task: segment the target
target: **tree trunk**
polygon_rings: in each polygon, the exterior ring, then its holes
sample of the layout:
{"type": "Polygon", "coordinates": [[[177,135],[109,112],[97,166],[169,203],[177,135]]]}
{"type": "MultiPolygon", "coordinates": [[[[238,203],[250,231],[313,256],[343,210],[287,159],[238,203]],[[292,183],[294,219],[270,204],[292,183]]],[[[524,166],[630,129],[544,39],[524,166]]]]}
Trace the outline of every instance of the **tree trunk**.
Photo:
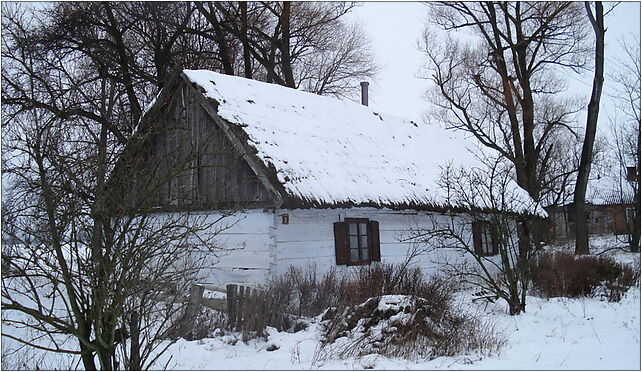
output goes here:
{"type": "Polygon", "coordinates": [[[290,22],[291,2],[285,1],[283,4],[283,8],[281,16],[282,34],[281,47],[282,70],[283,68],[284,79],[287,86],[294,88],[296,87],[293,75],[290,52],[290,22]]]}
{"type": "Polygon", "coordinates": [[[601,2],[596,2],[595,7],[595,18],[593,15],[589,2],[585,2],[585,7],[596,37],[595,60],[595,71],[592,90],[591,97],[588,107],[586,130],[580,161],[574,196],[574,203],[576,219],[575,224],[576,241],[575,254],[589,254],[589,249],[588,226],[585,201],[587,187],[591,166],[593,149],[599,112],[599,107],[604,79],[604,36],[605,32],[603,18],[603,7],[601,2]]]}
{"type": "Polygon", "coordinates": [[[129,58],[128,58],[122,32],[119,28],[112,10],[112,6],[109,2],[104,2],[103,5],[110,23],[107,27],[107,32],[110,33],[114,40],[115,48],[116,46],[119,59],[120,70],[122,74],[122,82],[125,88],[130,106],[130,110],[132,127],[137,124],[142,114],[142,110],[135,91],[133,77],[130,68],[129,58]]]}
{"type": "MultiPolygon", "coordinates": [[[[81,359],[82,360],[84,369],[88,371],[92,371],[97,370],[97,369],[94,358],[94,352],[84,344],[80,343],[81,359]]],[[[89,339],[89,335],[85,335],[86,338],[89,339]]]]}
{"type": "Polygon", "coordinates": [[[131,335],[130,352],[130,361],[129,366],[126,367],[130,370],[141,370],[140,343],[140,336],[139,317],[138,313],[134,311],[131,316],[130,331],[131,335]]]}
{"type": "MultiPolygon", "coordinates": [[[[638,187],[635,192],[634,202],[634,206],[635,210],[634,213],[634,217],[631,235],[631,244],[630,248],[631,252],[640,252],[640,227],[641,223],[640,208],[641,202],[640,204],[641,199],[640,194],[639,181],[638,182],[638,187]]],[[[639,174],[637,178],[639,179],[639,174]]]]}
{"type": "Polygon", "coordinates": [[[641,219],[641,199],[640,190],[641,183],[640,154],[641,156],[639,130],[638,132],[638,137],[636,153],[636,177],[634,185],[634,216],[631,228],[631,241],[630,248],[631,252],[640,252],[641,219]]]}
{"type": "MultiPolygon", "coordinates": [[[[248,43],[242,43],[243,49],[244,69],[244,73],[246,78],[252,78],[252,69],[251,56],[248,43]]],[[[243,39],[247,39],[247,2],[241,2],[239,3],[241,15],[241,32],[243,36],[243,39]]]]}
{"type": "Polygon", "coordinates": [[[520,301],[519,296],[516,298],[512,298],[510,302],[509,303],[509,315],[518,315],[522,312],[524,307],[522,305],[520,301]]]}
{"type": "Polygon", "coordinates": [[[213,28],[215,32],[216,42],[219,48],[220,59],[223,66],[224,73],[228,75],[234,75],[234,69],[230,51],[229,50],[227,41],[225,39],[225,34],[213,8],[210,4],[209,9],[207,11],[201,2],[195,2],[195,4],[200,13],[206,18],[213,28]]]}

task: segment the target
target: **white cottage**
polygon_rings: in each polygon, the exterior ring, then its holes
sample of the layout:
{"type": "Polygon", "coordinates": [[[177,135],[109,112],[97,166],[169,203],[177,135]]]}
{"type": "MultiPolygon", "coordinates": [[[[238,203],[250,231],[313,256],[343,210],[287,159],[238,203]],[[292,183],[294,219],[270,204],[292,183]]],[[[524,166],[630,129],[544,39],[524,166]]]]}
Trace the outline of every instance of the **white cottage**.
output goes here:
{"type": "MultiPolygon", "coordinates": [[[[467,148],[472,144],[462,134],[444,130],[438,126],[422,125],[373,110],[369,107],[262,82],[200,70],[180,70],[174,72],[155,101],[146,112],[139,127],[139,133],[145,133],[141,154],[155,167],[155,177],[165,181],[152,191],[158,206],[166,213],[183,211],[215,218],[224,210],[238,211],[226,220],[235,224],[219,236],[221,244],[233,250],[222,256],[215,269],[208,273],[206,281],[218,285],[233,282],[262,282],[267,276],[282,273],[291,265],[301,266],[314,265],[321,271],[331,267],[346,268],[378,261],[391,262],[403,260],[412,244],[404,239],[411,227],[426,225],[431,217],[462,207],[448,204],[446,191],[437,185],[442,168],[446,164],[467,168],[484,166],[467,148]]],[[[490,240],[478,237],[479,252],[494,254],[490,240]]],[[[431,257],[420,257],[418,263],[428,270],[434,270],[431,257]]],[[[515,185],[516,194],[525,201],[530,201],[526,193],[515,185]]],[[[476,234],[485,236],[486,224],[479,224],[476,234]]]]}

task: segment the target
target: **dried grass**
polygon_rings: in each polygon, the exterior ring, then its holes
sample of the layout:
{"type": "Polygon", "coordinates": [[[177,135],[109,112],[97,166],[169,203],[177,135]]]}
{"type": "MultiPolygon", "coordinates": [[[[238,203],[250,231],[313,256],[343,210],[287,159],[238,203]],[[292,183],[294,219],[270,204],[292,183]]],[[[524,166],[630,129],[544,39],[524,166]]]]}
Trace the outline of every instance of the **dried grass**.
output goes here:
{"type": "Polygon", "coordinates": [[[445,303],[449,301],[452,290],[451,285],[433,278],[426,279],[419,267],[410,267],[400,264],[374,264],[361,267],[347,275],[339,275],[334,268],[323,274],[319,274],[315,266],[303,268],[290,267],[286,273],[269,281],[262,290],[275,298],[280,307],[280,311],[298,316],[311,317],[319,315],[330,307],[341,309],[364,302],[369,298],[383,295],[396,294],[413,295],[426,298],[434,298],[436,303],[445,303]]]}
{"type": "Polygon", "coordinates": [[[487,355],[495,353],[507,342],[494,328],[493,324],[470,315],[463,309],[450,305],[436,307],[432,300],[413,296],[382,296],[371,298],[362,304],[347,308],[339,315],[325,321],[324,335],[322,341],[322,345],[314,359],[320,361],[331,359],[357,357],[373,354],[410,359],[433,359],[440,356],[450,356],[458,354],[475,352],[487,355]],[[391,307],[384,305],[391,300],[400,300],[400,305],[391,307]]]}
{"type": "Polygon", "coordinates": [[[548,298],[555,297],[566,297],[573,298],[593,296],[598,295],[612,302],[618,302],[624,293],[632,286],[639,285],[640,272],[638,268],[619,263],[609,258],[604,257],[582,256],[576,257],[568,253],[558,252],[553,254],[549,253],[541,254],[531,262],[531,267],[533,288],[540,296],[548,298]]]}

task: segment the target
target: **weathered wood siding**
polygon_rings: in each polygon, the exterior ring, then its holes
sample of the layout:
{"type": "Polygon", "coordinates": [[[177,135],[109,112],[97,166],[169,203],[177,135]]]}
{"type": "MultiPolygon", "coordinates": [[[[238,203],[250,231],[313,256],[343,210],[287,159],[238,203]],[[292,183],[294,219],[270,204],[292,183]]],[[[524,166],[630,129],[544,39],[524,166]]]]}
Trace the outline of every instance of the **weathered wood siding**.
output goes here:
{"type": "Polygon", "coordinates": [[[250,167],[233,148],[230,142],[217,125],[198,102],[195,91],[182,81],[175,89],[169,102],[154,127],[154,133],[151,140],[151,166],[155,168],[156,180],[154,190],[158,204],[162,206],[188,206],[192,209],[226,209],[252,205],[267,204],[271,199],[269,195],[250,167]]]}

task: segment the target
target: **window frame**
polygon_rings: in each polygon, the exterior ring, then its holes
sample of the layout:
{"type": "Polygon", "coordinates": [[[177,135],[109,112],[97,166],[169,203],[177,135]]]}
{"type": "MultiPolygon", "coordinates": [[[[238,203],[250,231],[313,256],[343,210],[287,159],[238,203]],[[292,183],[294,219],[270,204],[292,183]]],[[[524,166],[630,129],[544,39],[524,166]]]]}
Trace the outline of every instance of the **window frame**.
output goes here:
{"type": "Polygon", "coordinates": [[[491,221],[485,220],[474,220],[472,229],[474,250],[477,255],[487,257],[495,256],[499,253],[496,238],[493,232],[491,221]]]}
{"type": "Polygon", "coordinates": [[[365,218],[344,218],[343,221],[333,222],[335,250],[336,265],[355,266],[368,265],[373,262],[381,262],[381,246],[379,229],[379,225],[378,221],[365,218]],[[355,223],[359,224],[364,223],[366,226],[365,234],[359,234],[360,227],[357,227],[357,233],[360,259],[356,261],[351,260],[349,225],[351,223],[355,223]],[[361,244],[361,237],[366,237],[367,241],[367,249],[368,259],[362,259],[361,244]]]}
{"type": "Polygon", "coordinates": [[[347,249],[347,256],[348,266],[369,265],[372,261],[372,252],[371,235],[370,220],[366,218],[345,218],[344,222],[346,223],[347,235],[346,247],[347,249]],[[353,262],[351,253],[354,248],[351,245],[350,224],[356,224],[357,228],[357,249],[359,253],[359,259],[353,262]],[[366,236],[367,241],[365,249],[367,250],[368,254],[368,259],[362,259],[362,250],[365,250],[361,245],[361,237],[366,236]],[[361,224],[365,224],[366,228],[365,234],[361,234],[360,227],[361,224]]]}

